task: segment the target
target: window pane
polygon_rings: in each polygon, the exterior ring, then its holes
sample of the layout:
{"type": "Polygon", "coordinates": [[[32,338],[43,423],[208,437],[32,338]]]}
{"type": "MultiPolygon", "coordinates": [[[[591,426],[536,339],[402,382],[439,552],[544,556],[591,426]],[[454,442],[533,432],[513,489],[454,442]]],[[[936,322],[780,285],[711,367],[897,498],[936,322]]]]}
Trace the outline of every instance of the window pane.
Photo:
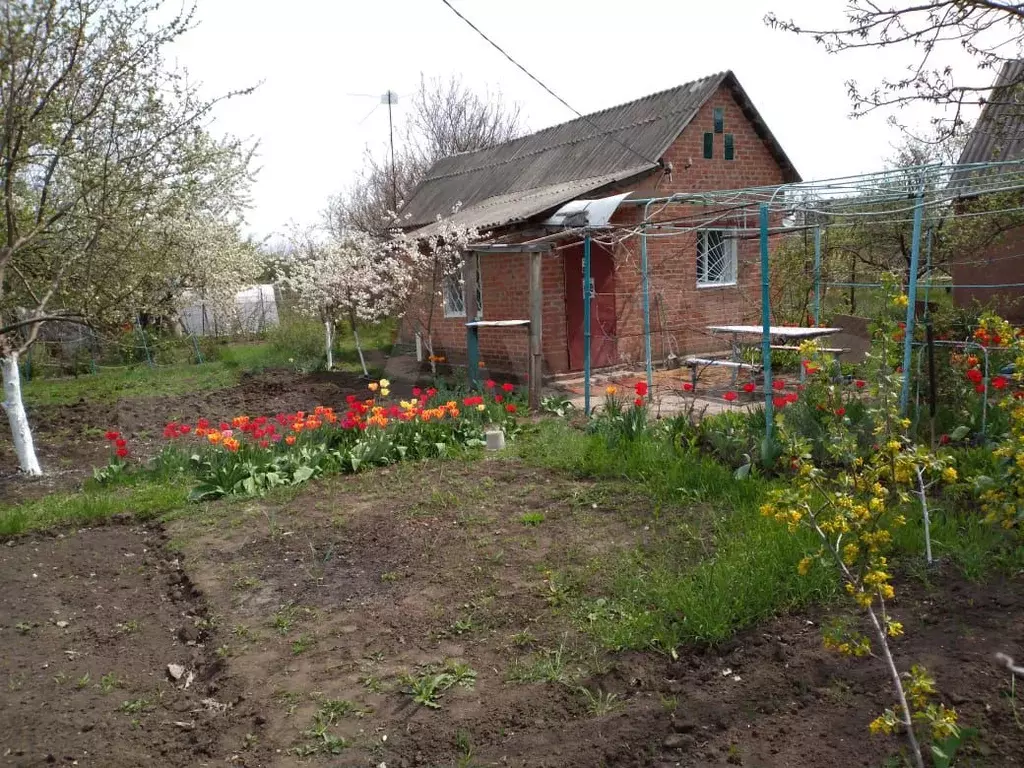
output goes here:
{"type": "Polygon", "coordinates": [[[713,159],[714,134],[710,132],[706,132],[703,136],[703,157],[706,159],[713,159]]]}
{"type": "Polygon", "coordinates": [[[697,283],[706,282],[706,262],[705,257],[706,237],[706,232],[697,232],[696,267],[697,283]]]}
{"type": "Polygon", "coordinates": [[[724,129],[724,107],[716,107],[713,112],[714,128],[714,133],[722,133],[724,129]]]}
{"type": "Polygon", "coordinates": [[[707,282],[722,282],[724,272],[726,268],[725,257],[725,243],[722,232],[717,230],[707,232],[707,282]]]}

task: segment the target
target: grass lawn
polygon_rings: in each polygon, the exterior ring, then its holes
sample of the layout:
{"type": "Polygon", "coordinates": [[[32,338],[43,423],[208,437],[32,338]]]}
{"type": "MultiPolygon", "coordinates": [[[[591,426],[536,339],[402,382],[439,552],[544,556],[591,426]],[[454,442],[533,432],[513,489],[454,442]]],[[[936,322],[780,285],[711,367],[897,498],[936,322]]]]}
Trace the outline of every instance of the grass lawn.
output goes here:
{"type": "MultiPolygon", "coordinates": [[[[95,403],[113,403],[124,399],[174,395],[222,389],[237,384],[241,375],[270,369],[313,370],[324,365],[322,328],[318,323],[299,319],[272,331],[265,340],[252,342],[207,343],[207,361],[201,364],[184,363],[150,366],[143,363],[130,367],[101,368],[97,373],[57,378],[36,378],[22,383],[25,405],[36,406],[68,405],[83,400],[95,403]]],[[[362,345],[372,376],[380,372],[380,355],[389,351],[393,336],[393,324],[387,323],[360,329],[362,345]]],[[[336,370],[363,373],[351,330],[340,329],[337,337],[334,362],[336,370]]]]}

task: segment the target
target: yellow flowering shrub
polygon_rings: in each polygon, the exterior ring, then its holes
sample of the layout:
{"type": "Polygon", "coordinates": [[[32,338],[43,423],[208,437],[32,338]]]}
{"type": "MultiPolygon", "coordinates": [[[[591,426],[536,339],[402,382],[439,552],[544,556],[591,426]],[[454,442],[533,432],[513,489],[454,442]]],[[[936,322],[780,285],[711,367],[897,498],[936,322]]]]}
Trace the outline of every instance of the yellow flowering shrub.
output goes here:
{"type": "MultiPolygon", "coordinates": [[[[789,483],[773,488],[760,511],[795,532],[803,527],[815,532],[819,547],[802,558],[797,567],[801,575],[823,566],[837,569],[847,594],[864,613],[873,639],[842,622],[834,622],[824,630],[824,646],[855,658],[877,654],[890,669],[899,707],[887,710],[869,725],[872,733],[905,732],[915,765],[923,764],[914,724],[927,723],[933,740],[956,730],[956,712],[934,702],[934,682],[921,667],[913,667],[902,684],[887,641],[904,634],[904,626],[888,613],[896,594],[887,553],[896,531],[907,523],[902,509],[907,508],[935,482],[955,483],[959,475],[950,462],[913,443],[908,434],[911,423],[899,411],[900,385],[897,313],[906,306],[899,293],[887,303],[886,314],[874,323],[874,344],[868,360],[869,388],[858,385],[857,405],[865,414],[856,435],[840,412],[829,428],[827,445],[814,445],[780,413],[777,420],[778,438],[785,459],[795,474],[789,483]],[[830,465],[820,467],[813,457],[824,449],[830,465]],[[866,451],[862,437],[867,433],[874,444],[866,451]]],[[[811,342],[800,346],[805,368],[817,392],[824,392],[830,403],[843,403],[835,375],[837,362],[811,342]]],[[[1024,499],[1024,469],[1020,474],[1024,499]]],[[[1022,407],[1022,433],[1024,437],[1024,411],[1022,407]]]]}

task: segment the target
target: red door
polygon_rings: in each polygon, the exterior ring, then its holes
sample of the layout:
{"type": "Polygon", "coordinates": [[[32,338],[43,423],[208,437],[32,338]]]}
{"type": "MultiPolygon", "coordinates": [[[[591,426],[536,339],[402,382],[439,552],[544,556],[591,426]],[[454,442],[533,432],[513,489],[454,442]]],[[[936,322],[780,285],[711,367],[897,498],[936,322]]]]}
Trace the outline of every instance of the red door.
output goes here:
{"type": "MultiPolygon", "coordinates": [[[[616,341],[616,313],[614,261],[610,252],[602,246],[591,243],[591,281],[592,285],[591,304],[591,368],[611,366],[618,363],[616,341]]],[[[583,244],[563,251],[564,257],[568,350],[570,370],[582,370],[584,365],[583,286],[583,244]]]]}

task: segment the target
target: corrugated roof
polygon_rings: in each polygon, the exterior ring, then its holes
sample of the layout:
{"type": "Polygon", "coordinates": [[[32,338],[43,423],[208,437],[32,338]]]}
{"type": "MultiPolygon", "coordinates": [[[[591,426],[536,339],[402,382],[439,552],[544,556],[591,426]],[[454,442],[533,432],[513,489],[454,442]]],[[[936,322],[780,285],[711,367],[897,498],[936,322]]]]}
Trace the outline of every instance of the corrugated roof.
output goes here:
{"type": "Polygon", "coordinates": [[[438,216],[447,216],[456,203],[462,207],[452,220],[482,228],[508,225],[554,209],[577,196],[653,170],[669,146],[723,82],[732,87],[739,103],[792,181],[800,178],[732,73],[726,71],[552,127],[487,149],[456,155],[437,161],[414,191],[401,213],[405,228],[432,227],[438,216]]]}
{"type": "MultiPolygon", "coordinates": [[[[647,170],[647,166],[641,166],[612,174],[571,181],[490,197],[478,204],[459,209],[455,214],[445,217],[447,221],[459,226],[483,231],[526,220],[534,216],[559,207],[567,201],[614,183],[633,177],[647,170]]],[[[425,237],[434,233],[437,227],[436,221],[412,232],[415,237],[425,237]]]]}
{"type": "Polygon", "coordinates": [[[986,103],[959,160],[960,165],[996,161],[1010,161],[1024,158],[1024,88],[1020,87],[1024,81],[1024,61],[1019,60],[1004,63],[986,103]]]}

